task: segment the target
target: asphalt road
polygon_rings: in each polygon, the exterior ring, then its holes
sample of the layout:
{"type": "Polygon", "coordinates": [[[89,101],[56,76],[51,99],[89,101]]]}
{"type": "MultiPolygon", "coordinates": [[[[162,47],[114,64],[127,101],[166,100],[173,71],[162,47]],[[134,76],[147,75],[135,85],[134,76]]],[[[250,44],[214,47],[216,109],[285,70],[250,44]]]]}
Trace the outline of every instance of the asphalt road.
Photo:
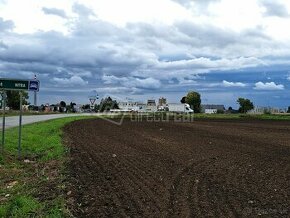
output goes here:
{"type": "MultiPolygon", "coordinates": [[[[60,114],[42,115],[37,115],[23,116],[23,120],[22,121],[23,125],[28,124],[44,121],[49,120],[60,118],[78,116],[91,116],[93,115],[98,116],[101,114],[96,114],[85,113],[81,114],[60,114]]],[[[5,127],[8,128],[10,128],[15,127],[19,125],[19,116],[13,116],[9,117],[6,117],[5,127]]],[[[2,117],[0,117],[0,129],[2,129],[2,125],[3,121],[2,117]]]]}

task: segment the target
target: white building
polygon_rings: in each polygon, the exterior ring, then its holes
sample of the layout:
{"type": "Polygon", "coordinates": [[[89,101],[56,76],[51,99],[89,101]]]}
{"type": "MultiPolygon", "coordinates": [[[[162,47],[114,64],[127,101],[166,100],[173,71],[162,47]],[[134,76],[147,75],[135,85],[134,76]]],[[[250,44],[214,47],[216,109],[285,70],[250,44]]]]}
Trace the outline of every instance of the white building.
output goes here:
{"type": "Polygon", "coordinates": [[[285,113],[286,111],[287,110],[271,107],[260,107],[258,106],[253,109],[247,112],[249,114],[261,114],[268,113],[272,114],[285,113]]]}
{"type": "Polygon", "coordinates": [[[205,109],[204,112],[206,114],[215,114],[219,111],[216,109],[205,109]]]}
{"type": "Polygon", "coordinates": [[[76,113],[80,113],[83,112],[82,105],[80,104],[75,104],[77,105],[73,105],[73,109],[74,109],[76,113]]]}
{"type": "Polygon", "coordinates": [[[139,102],[126,101],[128,102],[118,102],[119,109],[115,109],[114,112],[133,112],[131,111],[141,112],[146,110],[145,107],[147,105],[139,102]]]}

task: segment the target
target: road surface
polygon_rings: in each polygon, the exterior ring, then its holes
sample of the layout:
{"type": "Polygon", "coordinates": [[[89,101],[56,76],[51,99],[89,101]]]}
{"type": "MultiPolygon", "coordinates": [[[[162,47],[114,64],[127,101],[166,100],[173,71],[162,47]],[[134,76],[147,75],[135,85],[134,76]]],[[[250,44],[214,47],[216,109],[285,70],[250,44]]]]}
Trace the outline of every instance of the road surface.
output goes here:
{"type": "MultiPolygon", "coordinates": [[[[44,121],[60,118],[78,116],[98,116],[101,114],[82,113],[84,114],[60,114],[42,115],[35,115],[23,116],[23,120],[22,121],[23,125],[28,124],[44,121]]],[[[10,128],[15,127],[19,125],[19,116],[13,116],[9,117],[6,117],[5,127],[8,128],[10,128]]],[[[0,129],[2,129],[2,125],[3,121],[2,117],[0,117],[0,129]]]]}

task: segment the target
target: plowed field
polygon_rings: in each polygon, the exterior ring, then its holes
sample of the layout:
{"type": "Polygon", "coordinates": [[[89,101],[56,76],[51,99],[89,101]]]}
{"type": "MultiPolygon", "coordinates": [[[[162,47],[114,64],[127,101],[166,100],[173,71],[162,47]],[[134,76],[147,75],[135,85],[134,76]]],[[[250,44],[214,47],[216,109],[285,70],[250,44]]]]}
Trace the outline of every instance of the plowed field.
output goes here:
{"type": "Polygon", "coordinates": [[[268,121],[196,121],[189,123],[161,122],[132,122],[126,119],[121,126],[99,119],[78,121],[68,125],[64,130],[67,144],[70,148],[70,159],[68,165],[68,179],[70,192],[68,196],[69,207],[76,217],[220,217],[254,217],[261,215],[268,217],[290,217],[290,122],[268,121]]]}

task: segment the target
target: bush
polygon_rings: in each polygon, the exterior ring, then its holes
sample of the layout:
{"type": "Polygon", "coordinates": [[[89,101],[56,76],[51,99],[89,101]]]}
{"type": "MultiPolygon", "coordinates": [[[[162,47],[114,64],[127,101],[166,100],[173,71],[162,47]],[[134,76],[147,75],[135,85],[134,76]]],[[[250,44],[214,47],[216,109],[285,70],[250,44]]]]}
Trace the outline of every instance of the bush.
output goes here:
{"type": "Polygon", "coordinates": [[[265,109],[263,113],[267,115],[271,115],[271,111],[267,109],[265,109]]]}

